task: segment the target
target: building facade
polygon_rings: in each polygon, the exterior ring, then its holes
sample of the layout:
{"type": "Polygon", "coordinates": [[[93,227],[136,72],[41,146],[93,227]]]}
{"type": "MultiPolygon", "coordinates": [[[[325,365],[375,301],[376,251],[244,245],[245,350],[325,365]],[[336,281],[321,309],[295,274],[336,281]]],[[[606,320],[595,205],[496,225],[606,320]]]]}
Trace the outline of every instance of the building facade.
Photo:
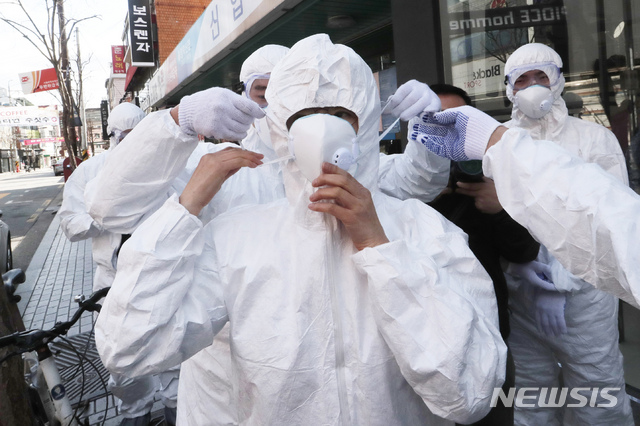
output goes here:
{"type": "MultiPolygon", "coordinates": [[[[381,97],[393,92],[398,85],[412,78],[428,83],[445,82],[459,86],[469,93],[477,106],[502,121],[509,119],[511,107],[506,97],[504,81],[504,64],[511,52],[526,42],[544,43],[557,50],[563,59],[566,84],[565,98],[573,114],[602,124],[614,131],[628,159],[634,187],[640,187],[636,164],[640,161],[639,102],[638,97],[640,74],[640,3],[629,0],[598,0],[383,0],[338,2],[313,0],[224,0],[183,2],[182,12],[172,9],[169,2],[146,0],[154,14],[157,59],[154,67],[146,67],[141,77],[128,79],[125,87],[148,111],[177,104],[182,96],[213,86],[237,88],[240,66],[250,53],[264,44],[291,45],[303,37],[320,32],[329,34],[334,42],[346,44],[359,53],[379,76],[381,97]],[[167,56],[167,45],[176,47],[167,56]],[[196,18],[194,13],[204,7],[204,11],[196,18]],[[187,30],[186,23],[195,19],[187,30]]],[[[401,141],[403,132],[398,132],[396,141],[401,141]]]]}
{"type": "Polygon", "coordinates": [[[119,103],[127,98],[127,92],[125,89],[125,82],[126,76],[119,74],[112,74],[106,82],[107,95],[110,108],[110,110],[119,104],[119,103]]]}
{"type": "Polygon", "coordinates": [[[100,108],[87,108],[85,111],[85,124],[87,131],[87,145],[92,155],[96,155],[104,150],[104,146],[108,141],[103,140],[103,135],[101,111],[100,108]]]}

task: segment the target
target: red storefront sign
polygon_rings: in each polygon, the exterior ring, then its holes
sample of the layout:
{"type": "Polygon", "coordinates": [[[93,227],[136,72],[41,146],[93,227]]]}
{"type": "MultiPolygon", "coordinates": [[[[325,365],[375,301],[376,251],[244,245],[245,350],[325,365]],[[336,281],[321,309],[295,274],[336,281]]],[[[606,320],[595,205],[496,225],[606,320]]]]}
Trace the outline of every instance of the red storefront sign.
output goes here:
{"type": "Polygon", "coordinates": [[[125,54],[125,50],[124,46],[111,46],[112,54],[112,74],[126,74],[125,57],[124,59],[125,54]]]}
{"type": "Polygon", "coordinates": [[[27,94],[57,89],[59,88],[57,76],[54,68],[47,69],[25,73],[20,73],[19,76],[21,82],[23,94],[27,94]]]}
{"type": "Polygon", "coordinates": [[[54,143],[58,142],[59,143],[64,142],[64,138],[62,137],[47,137],[49,138],[29,139],[21,139],[20,142],[25,145],[29,145],[45,143],[54,143]]]}

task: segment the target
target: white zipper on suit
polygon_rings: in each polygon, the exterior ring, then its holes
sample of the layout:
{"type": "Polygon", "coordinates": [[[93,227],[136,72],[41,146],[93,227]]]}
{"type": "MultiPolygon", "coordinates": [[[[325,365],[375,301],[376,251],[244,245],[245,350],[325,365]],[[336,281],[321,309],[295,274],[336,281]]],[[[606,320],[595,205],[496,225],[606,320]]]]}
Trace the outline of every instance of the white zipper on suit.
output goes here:
{"type": "Polygon", "coordinates": [[[547,137],[548,129],[549,125],[547,121],[546,120],[542,120],[541,125],[541,132],[540,139],[543,140],[548,140],[547,137]]]}
{"type": "Polygon", "coordinates": [[[342,325],[342,316],[340,312],[340,305],[336,286],[334,257],[332,256],[334,244],[334,233],[338,229],[335,225],[337,220],[331,216],[325,215],[325,221],[328,235],[325,246],[325,256],[327,263],[327,277],[330,293],[335,339],[335,354],[337,387],[340,411],[340,420],[342,425],[351,425],[351,420],[347,394],[347,390],[345,372],[344,333],[342,325]]]}

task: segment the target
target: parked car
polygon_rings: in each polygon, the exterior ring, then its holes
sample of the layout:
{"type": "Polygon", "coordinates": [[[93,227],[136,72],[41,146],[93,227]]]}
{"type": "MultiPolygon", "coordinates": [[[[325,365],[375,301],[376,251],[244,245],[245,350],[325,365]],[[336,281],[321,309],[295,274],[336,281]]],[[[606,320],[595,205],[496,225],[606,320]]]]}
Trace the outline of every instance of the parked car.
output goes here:
{"type": "Polygon", "coordinates": [[[60,176],[63,175],[64,171],[63,164],[63,159],[60,159],[55,161],[52,166],[54,171],[54,175],[56,176],[60,176]]]}
{"type": "MultiPolygon", "coordinates": [[[[3,273],[13,268],[13,261],[11,245],[11,236],[10,232],[9,227],[6,223],[0,220],[0,273],[3,273]]],[[[2,216],[2,212],[0,209],[0,219],[2,216]]]]}

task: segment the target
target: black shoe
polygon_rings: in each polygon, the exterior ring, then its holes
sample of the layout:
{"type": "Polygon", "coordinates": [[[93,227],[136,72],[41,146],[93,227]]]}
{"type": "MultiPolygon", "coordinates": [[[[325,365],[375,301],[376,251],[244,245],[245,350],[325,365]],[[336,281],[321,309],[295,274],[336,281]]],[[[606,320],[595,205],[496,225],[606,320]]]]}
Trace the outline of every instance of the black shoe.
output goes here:
{"type": "Polygon", "coordinates": [[[177,408],[174,408],[164,407],[164,417],[166,426],[175,426],[176,422],[177,408]]]}
{"type": "Polygon", "coordinates": [[[150,422],[151,414],[150,412],[146,414],[145,415],[134,418],[124,418],[120,424],[120,426],[148,426],[150,422]]]}

